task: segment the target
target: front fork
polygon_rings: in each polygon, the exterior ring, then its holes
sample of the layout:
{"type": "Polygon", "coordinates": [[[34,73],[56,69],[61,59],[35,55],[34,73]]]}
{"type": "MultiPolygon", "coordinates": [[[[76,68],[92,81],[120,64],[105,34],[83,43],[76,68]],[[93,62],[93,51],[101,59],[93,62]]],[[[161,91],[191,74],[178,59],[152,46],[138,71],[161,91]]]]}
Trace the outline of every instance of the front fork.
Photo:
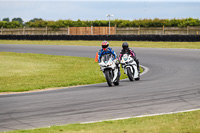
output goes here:
{"type": "Polygon", "coordinates": [[[114,71],[113,83],[115,80],[116,80],[119,75],[118,76],[119,71],[117,67],[114,71]]]}
{"type": "MultiPolygon", "coordinates": [[[[114,82],[116,80],[119,75],[118,74],[119,70],[118,72],[118,69],[114,69],[114,72],[111,68],[111,70],[109,70],[110,76],[111,74],[112,82],[114,82]]],[[[106,78],[104,71],[103,73],[105,78],[106,78]]]]}
{"type": "Polygon", "coordinates": [[[139,74],[138,69],[136,65],[132,65],[134,66],[129,66],[123,67],[125,73],[127,76],[127,68],[129,67],[131,69],[131,73],[134,73],[134,76],[133,74],[134,78],[138,78],[139,76],[139,74]],[[136,71],[133,71],[134,70],[136,71]]]}

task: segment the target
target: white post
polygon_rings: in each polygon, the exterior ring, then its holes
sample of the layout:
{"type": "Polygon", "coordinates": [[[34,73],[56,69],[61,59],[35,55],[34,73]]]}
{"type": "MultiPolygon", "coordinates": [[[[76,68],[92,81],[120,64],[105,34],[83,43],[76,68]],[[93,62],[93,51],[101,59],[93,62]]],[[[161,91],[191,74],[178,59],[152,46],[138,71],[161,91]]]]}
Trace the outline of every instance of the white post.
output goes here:
{"type": "Polygon", "coordinates": [[[68,26],[68,35],[70,35],[70,28],[68,26]]]}
{"type": "Polygon", "coordinates": [[[114,16],[115,15],[108,14],[105,16],[109,17],[109,36],[110,34],[110,17],[114,16]]]}
{"type": "Polygon", "coordinates": [[[93,26],[91,26],[91,35],[93,35],[93,26]]]}
{"type": "Polygon", "coordinates": [[[189,26],[187,26],[187,35],[189,35],[189,26]]]}
{"type": "Polygon", "coordinates": [[[165,35],[165,28],[163,24],[163,35],[165,35]]]}
{"type": "Polygon", "coordinates": [[[46,25],[46,35],[48,35],[48,28],[47,30],[48,27],[46,25]]]}
{"type": "Polygon", "coordinates": [[[117,33],[117,25],[115,23],[115,36],[117,33]]]}
{"type": "Polygon", "coordinates": [[[140,27],[139,25],[138,31],[138,35],[140,35],[140,27]]]}
{"type": "Polygon", "coordinates": [[[109,36],[110,34],[110,15],[109,17],[109,36]]]}
{"type": "Polygon", "coordinates": [[[25,35],[25,25],[23,28],[23,35],[25,35]]]}

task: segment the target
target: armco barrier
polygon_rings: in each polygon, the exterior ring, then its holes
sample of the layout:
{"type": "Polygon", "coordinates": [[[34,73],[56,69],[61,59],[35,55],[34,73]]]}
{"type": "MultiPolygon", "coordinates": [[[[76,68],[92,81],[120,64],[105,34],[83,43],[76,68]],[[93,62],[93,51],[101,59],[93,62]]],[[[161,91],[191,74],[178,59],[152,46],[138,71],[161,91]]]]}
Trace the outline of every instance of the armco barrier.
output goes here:
{"type": "Polygon", "coordinates": [[[173,41],[180,42],[195,42],[200,41],[200,35],[0,35],[0,40],[107,40],[126,41],[170,41],[175,42],[173,41]]]}

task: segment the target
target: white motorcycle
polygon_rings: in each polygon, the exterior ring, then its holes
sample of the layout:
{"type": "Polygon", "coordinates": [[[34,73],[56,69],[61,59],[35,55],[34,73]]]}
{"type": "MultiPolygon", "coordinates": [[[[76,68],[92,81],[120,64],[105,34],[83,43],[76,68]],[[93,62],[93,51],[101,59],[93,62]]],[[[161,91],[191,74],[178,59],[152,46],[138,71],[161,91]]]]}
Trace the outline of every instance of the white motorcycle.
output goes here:
{"type": "Polygon", "coordinates": [[[136,62],[134,60],[131,56],[132,55],[124,54],[122,57],[121,61],[120,62],[122,66],[122,69],[123,67],[125,73],[128,77],[130,81],[133,81],[134,79],[136,80],[140,80],[140,75],[138,71],[136,62]]]}
{"type": "Polygon", "coordinates": [[[104,75],[107,81],[107,84],[110,86],[112,86],[112,82],[115,85],[119,85],[120,76],[119,72],[118,68],[119,69],[117,65],[116,66],[116,61],[117,60],[113,59],[113,55],[111,54],[106,54],[101,57],[101,62],[99,64],[100,68],[104,75]]]}

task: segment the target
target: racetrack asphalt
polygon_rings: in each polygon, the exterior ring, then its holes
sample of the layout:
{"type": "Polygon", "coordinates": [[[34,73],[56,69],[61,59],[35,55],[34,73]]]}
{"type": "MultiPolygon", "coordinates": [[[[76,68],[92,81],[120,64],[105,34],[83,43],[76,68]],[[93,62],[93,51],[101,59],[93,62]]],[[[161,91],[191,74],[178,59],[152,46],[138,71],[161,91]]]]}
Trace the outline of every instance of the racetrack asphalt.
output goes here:
{"type": "MultiPolygon", "coordinates": [[[[173,112],[200,108],[200,50],[196,49],[172,49],[150,48],[133,48],[140,60],[140,64],[149,68],[149,71],[145,74],[141,76],[141,80],[131,82],[127,79],[120,81],[119,86],[108,87],[107,83],[68,88],[64,89],[28,93],[0,95],[0,131],[6,131],[20,129],[30,129],[55,125],[62,125],[74,123],[86,122],[111,119],[161,113],[173,112]]],[[[54,55],[89,57],[94,58],[100,47],[90,46],[64,46],[42,45],[16,45],[0,44],[0,52],[4,51],[26,53],[40,53],[54,55]]],[[[120,49],[119,47],[113,47],[113,49],[119,53],[120,49]]]]}

